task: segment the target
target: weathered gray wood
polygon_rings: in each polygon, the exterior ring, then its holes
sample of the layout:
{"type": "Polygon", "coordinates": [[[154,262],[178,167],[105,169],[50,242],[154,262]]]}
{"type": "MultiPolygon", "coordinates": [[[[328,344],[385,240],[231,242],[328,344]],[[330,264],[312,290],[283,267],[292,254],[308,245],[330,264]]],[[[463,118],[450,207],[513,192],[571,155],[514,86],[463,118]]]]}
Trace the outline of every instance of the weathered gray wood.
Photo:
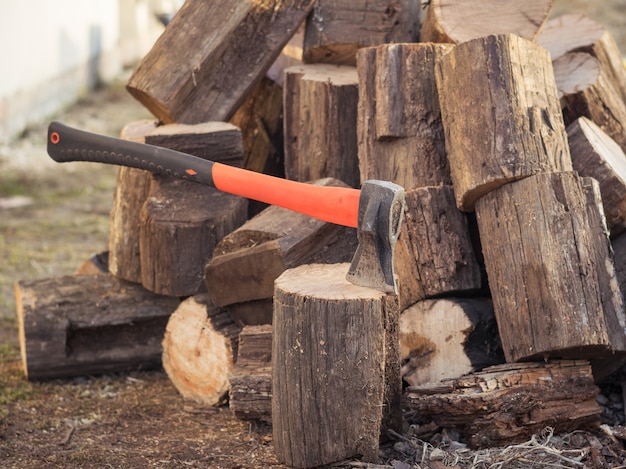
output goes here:
{"type": "MultiPolygon", "coordinates": [[[[206,265],[205,274],[207,288],[214,304],[218,306],[223,306],[255,300],[271,299],[274,293],[274,280],[286,269],[310,262],[336,263],[349,261],[356,248],[356,230],[325,222],[272,205],[228,235],[216,246],[211,259],[206,265]]],[[[339,181],[329,178],[317,181],[321,185],[342,185],[339,181]]]]}
{"type": "Polygon", "coordinates": [[[405,191],[406,205],[404,219],[396,247],[394,262],[395,273],[398,278],[398,296],[401,310],[423,299],[445,295],[479,291],[482,285],[481,268],[474,250],[468,226],[467,215],[456,207],[452,186],[431,186],[405,191]]]}
{"type": "Polygon", "coordinates": [[[272,384],[271,369],[272,326],[267,324],[254,326],[245,326],[239,335],[239,339],[237,360],[229,377],[230,386],[229,397],[229,405],[236,417],[245,420],[259,420],[271,424],[271,388],[272,384]]]}
{"type": "Polygon", "coordinates": [[[273,442],[277,458],[285,464],[302,468],[323,465],[360,455],[367,461],[377,461],[379,440],[391,422],[396,422],[400,407],[398,402],[400,387],[397,323],[397,303],[379,291],[351,284],[345,279],[349,264],[320,265],[310,264],[287,270],[276,281],[274,305],[272,357],[272,402],[273,442]]]}
{"type": "Polygon", "coordinates": [[[358,187],[360,183],[356,126],[356,113],[359,97],[357,72],[355,67],[320,64],[292,66],[285,71],[284,101],[285,175],[290,180],[307,181],[330,177],[340,180],[352,187],[358,187]]]}
{"type": "Polygon", "coordinates": [[[471,211],[477,199],[502,185],[540,172],[572,170],[571,162],[565,129],[549,54],[545,49],[531,42],[510,34],[505,34],[472,40],[458,45],[438,62],[436,72],[446,144],[457,204],[462,210],[471,211]]]}
{"type": "Polygon", "coordinates": [[[406,43],[417,42],[419,34],[421,6],[419,0],[398,0],[391,2],[387,0],[317,0],[312,13],[307,19],[304,40],[303,60],[308,63],[325,63],[355,66],[356,60],[355,56],[358,49],[363,47],[374,46],[385,43],[406,43]]]}
{"type": "Polygon", "coordinates": [[[357,53],[357,67],[359,78],[358,132],[359,160],[361,182],[368,179],[380,179],[394,182],[401,185],[407,190],[425,186],[434,186],[451,183],[434,73],[435,64],[444,53],[450,50],[452,46],[431,44],[392,44],[362,49],[357,53]]]}
{"type": "Polygon", "coordinates": [[[229,388],[229,378],[237,352],[237,338],[241,329],[226,312],[213,306],[207,295],[197,295],[184,300],[169,318],[163,339],[163,366],[174,386],[184,398],[208,405],[221,405],[227,400],[229,388]]]}
{"type": "Polygon", "coordinates": [[[430,0],[428,11],[421,28],[420,37],[420,42],[434,42],[461,43],[469,40],[492,35],[511,33],[529,40],[535,40],[548,17],[552,6],[553,0],[532,0],[524,2],[504,2],[497,0],[476,0],[472,2],[461,2],[454,0],[430,0]]]}
{"type": "Polygon", "coordinates": [[[552,361],[545,363],[524,363],[493,366],[480,372],[434,384],[407,388],[405,395],[405,407],[423,419],[429,418],[442,427],[456,429],[474,448],[503,446],[526,441],[535,433],[549,426],[557,433],[566,433],[583,428],[589,428],[599,425],[601,410],[595,399],[600,392],[594,383],[589,363],[585,361],[552,361]]]}
{"type": "Polygon", "coordinates": [[[310,0],[297,0],[286,2],[279,0],[267,0],[260,2],[236,2],[228,6],[217,0],[188,0],[180,9],[149,52],[139,64],[128,81],[127,90],[165,124],[175,122],[193,124],[206,121],[227,121],[242,103],[255,84],[260,80],[311,10],[314,2],[310,0]]]}
{"type": "Polygon", "coordinates": [[[599,127],[587,118],[581,117],[567,127],[568,138],[573,167],[581,176],[594,178],[598,181],[605,215],[611,236],[615,237],[626,230],[626,155],[619,145],[599,127]]]}
{"type": "Polygon", "coordinates": [[[453,298],[442,298],[421,301],[404,310],[400,316],[400,351],[403,362],[402,369],[403,379],[412,387],[459,377],[505,361],[500,342],[492,303],[487,299],[453,298]]]}
{"type": "Polygon", "coordinates": [[[161,363],[161,340],[169,317],[179,304],[179,299],[160,296],[146,290],[139,285],[120,280],[108,274],[64,276],[37,280],[16,282],[15,291],[22,361],[27,378],[32,380],[65,377],[158,367],[161,363]]]}
{"type": "Polygon", "coordinates": [[[588,178],[582,178],[573,172],[560,173],[541,173],[503,186],[478,199],[476,212],[487,272],[502,343],[507,361],[516,361],[547,357],[599,360],[611,358],[626,353],[626,315],[616,276],[597,182],[588,178]]]}

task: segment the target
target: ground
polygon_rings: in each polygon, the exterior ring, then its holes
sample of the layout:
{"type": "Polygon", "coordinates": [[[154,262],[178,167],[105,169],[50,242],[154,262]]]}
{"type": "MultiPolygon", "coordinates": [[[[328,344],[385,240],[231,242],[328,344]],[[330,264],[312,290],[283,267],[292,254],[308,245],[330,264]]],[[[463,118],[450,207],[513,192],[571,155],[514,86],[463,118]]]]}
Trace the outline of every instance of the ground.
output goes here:
{"type": "MultiPolygon", "coordinates": [[[[113,167],[83,163],[55,164],[45,154],[46,123],[29,128],[19,139],[0,149],[0,464],[2,468],[92,467],[131,468],[191,467],[216,468],[282,468],[273,454],[270,427],[235,419],[227,406],[209,409],[183,400],[162,371],[126,373],[43,382],[29,382],[24,377],[19,356],[13,282],[20,279],[29,280],[73,273],[89,257],[106,249],[109,217],[116,171],[113,167]]],[[[427,443],[418,439],[408,430],[383,448],[383,461],[387,468],[428,467],[530,467],[533,460],[539,466],[550,464],[554,467],[616,467],[626,464],[626,454],[621,440],[601,430],[549,437],[550,433],[539,435],[525,445],[480,452],[470,452],[443,434],[437,434],[427,443]]],[[[124,91],[123,79],[92,93],[57,117],[65,123],[102,134],[117,135],[123,124],[151,116],[124,91]]],[[[581,1],[556,1],[555,8],[559,13],[580,7],[586,8],[590,15],[610,27],[623,45],[625,1],[581,1]]],[[[368,467],[353,460],[339,467],[368,467]]]]}

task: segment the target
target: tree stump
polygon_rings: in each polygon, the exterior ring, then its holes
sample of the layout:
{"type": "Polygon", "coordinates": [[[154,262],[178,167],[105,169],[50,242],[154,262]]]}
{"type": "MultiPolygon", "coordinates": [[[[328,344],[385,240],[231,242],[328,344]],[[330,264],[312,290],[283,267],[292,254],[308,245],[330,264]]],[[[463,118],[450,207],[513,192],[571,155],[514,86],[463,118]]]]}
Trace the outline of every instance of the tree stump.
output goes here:
{"type": "Polygon", "coordinates": [[[330,177],[340,180],[352,187],[358,187],[360,183],[358,164],[356,128],[356,112],[358,101],[358,79],[355,67],[316,64],[291,67],[285,70],[284,96],[285,176],[290,180],[307,181],[330,177]]]}
{"type": "Polygon", "coordinates": [[[237,351],[237,339],[240,329],[225,312],[213,306],[206,295],[196,295],[185,300],[174,312],[168,321],[163,340],[163,366],[168,376],[180,394],[185,398],[205,405],[220,405],[227,399],[229,388],[229,378],[237,351]]]}
{"type": "Polygon", "coordinates": [[[473,40],[458,45],[437,63],[436,73],[446,144],[457,205],[462,210],[471,211],[479,198],[502,185],[540,172],[553,171],[569,171],[572,167],[564,124],[549,54],[545,49],[531,42],[510,34],[506,34],[473,40]]]}
{"type": "Polygon", "coordinates": [[[511,33],[529,40],[535,40],[548,17],[552,6],[552,0],[533,0],[521,3],[515,2],[504,2],[497,0],[481,0],[477,2],[460,2],[453,0],[430,0],[427,14],[421,26],[420,42],[433,42],[460,43],[481,37],[492,35],[511,33]]]}
{"type": "Polygon", "coordinates": [[[467,216],[456,207],[452,186],[437,186],[435,187],[423,187],[405,192],[406,205],[404,219],[396,246],[394,269],[398,279],[398,296],[400,309],[403,310],[418,301],[447,294],[459,294],[463,292],[477,292],[482,286],[481,268],[474,250],[469,230],[467,216]]]}
{"type": "Polygon", "coordinates": [[[287,270],[276,280],[273,323],[272,366],[273,395],[272,400],[273,442],[278,459],[287,465],[304,468],[328,464],[358,455],[367,461],[377,461],[380,437],[393,422],[397,422],[400,385],[397,325],[398,310],[395,298],[376,290],[351,284],[345,279],[349,264],[324,265],[310,264],[287,270]]]}
{"type": "Polygon", "coordinates": [[[399,323],[400,333],[400,351],[403,362],[402,377],[412,387],[454,378],[482,369],[488,366],[504,363],[504,358],[498,334],[492,303],[484,299],[455,298],[420,301],[401,312],[399,323]]]}
{"type": "Polygon", "coordinates": [[[120,280],[108,274],[64,276],[54,278],[16,282],[15,291],[22,362],[27,378],[31,380],[57,378],[159,367],[161,363],[161,340],[169,317],[179,304],[179,299],[160,296],[146,290],[139,285],[120,280]]]}
{"type": "Polygon", "coordinates": [[[626,230],[626,155],[619,145],[599,127],[587,118],[581,117],[567,127],[567,131],[572,161],[574,170],[584,177],[592,177],[598,181],[608,228],[613,238],[626,230]]]}
{"type": "Polygon", "coordinates": [[[526,363],[501,365],[490,367],[480,372],[434,384],[407,388],[405,395],[406,408],[423,419],[431,419],[439,426],[458,430],[474,448],[503,446],[528,440],[533,434],[549,426],[560,434],[599,424],[601,410],[595,399],[600,392],[594,383],[589,363],[585,361],[552,361],[547,363],[526,363]]]}
{"type": "Polygon", "coordinates": [[[381,179],[396,183],[408,190],[426,186],[434,186],[451,183],[438,97],[434,75],[435,63],[453,46],[430,44],[393,44],[361,49],[357,56],[357,67],[359,79],[358,134],[359,161],[361,182],[368,179],[381,179]]]}
{"type": "Polygon", "coordinates": [[[286,3],[279,0],[270,0],[263,2],[239,2],[226,6],[221,1],[188,0],[179,10],[152,48],[139,64],[128,81],[127,90],[160,120],[165,123],[175,122],[193,124],[208,121],[228,121],[255,85],[270,67],[284,46],[295,33],[313,7],[313,0],[298,0],[286,3]]]}
{"type": "Polygon", "coordinates": [[[601,360],[623,355],[626,350],[626,314],[617,282],[597,181],[587,178],[581,178],[574,172],[561,173],[541,173],[503,186],[478,199],[476,212],[485,261],[503,348],[508,362],[550,357],[593,360],[592,365],[601,360]]]}
{"type": "Polygon", "coordinates": [[[405,43],[418,42],[420,22],[420,0],[402,0],[391,3],[385,0],[317,0],[312,13],[307,19],[304,40],[303,60],[307,63],[322,63],[354,66],[356,62],[356,53],[359,48],[388,43],[405,43]]]}

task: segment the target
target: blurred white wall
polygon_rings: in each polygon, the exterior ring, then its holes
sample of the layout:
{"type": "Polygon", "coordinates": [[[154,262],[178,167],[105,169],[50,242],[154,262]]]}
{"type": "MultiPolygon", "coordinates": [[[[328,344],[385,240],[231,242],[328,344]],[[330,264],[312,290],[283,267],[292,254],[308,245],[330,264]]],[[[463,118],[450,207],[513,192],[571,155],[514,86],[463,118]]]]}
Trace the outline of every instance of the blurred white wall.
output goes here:
{"type": "Polygon", "coordinates": [[[46,118],[74,101],[89,90],[118,76],[123,69],[133,65],[146,54],[164,28],[155,15],[174,10],[180,2],[167,0],[0,0],[0,143],[7,142],[30,123],[46,118]]]}

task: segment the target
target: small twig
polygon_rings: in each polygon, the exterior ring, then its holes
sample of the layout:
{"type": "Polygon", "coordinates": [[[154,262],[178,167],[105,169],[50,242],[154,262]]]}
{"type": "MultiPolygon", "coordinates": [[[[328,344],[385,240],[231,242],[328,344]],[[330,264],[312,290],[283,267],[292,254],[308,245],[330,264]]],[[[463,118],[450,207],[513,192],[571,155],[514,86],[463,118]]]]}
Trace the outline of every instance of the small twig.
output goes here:
{"type": "Polygon", "coordinates": [[[61,446],[66,446],[70,441],[72,436],[76,429],[76,425],[72,424],[71,424],[68,429],[63,440],[57,444],[61,446]]]}

